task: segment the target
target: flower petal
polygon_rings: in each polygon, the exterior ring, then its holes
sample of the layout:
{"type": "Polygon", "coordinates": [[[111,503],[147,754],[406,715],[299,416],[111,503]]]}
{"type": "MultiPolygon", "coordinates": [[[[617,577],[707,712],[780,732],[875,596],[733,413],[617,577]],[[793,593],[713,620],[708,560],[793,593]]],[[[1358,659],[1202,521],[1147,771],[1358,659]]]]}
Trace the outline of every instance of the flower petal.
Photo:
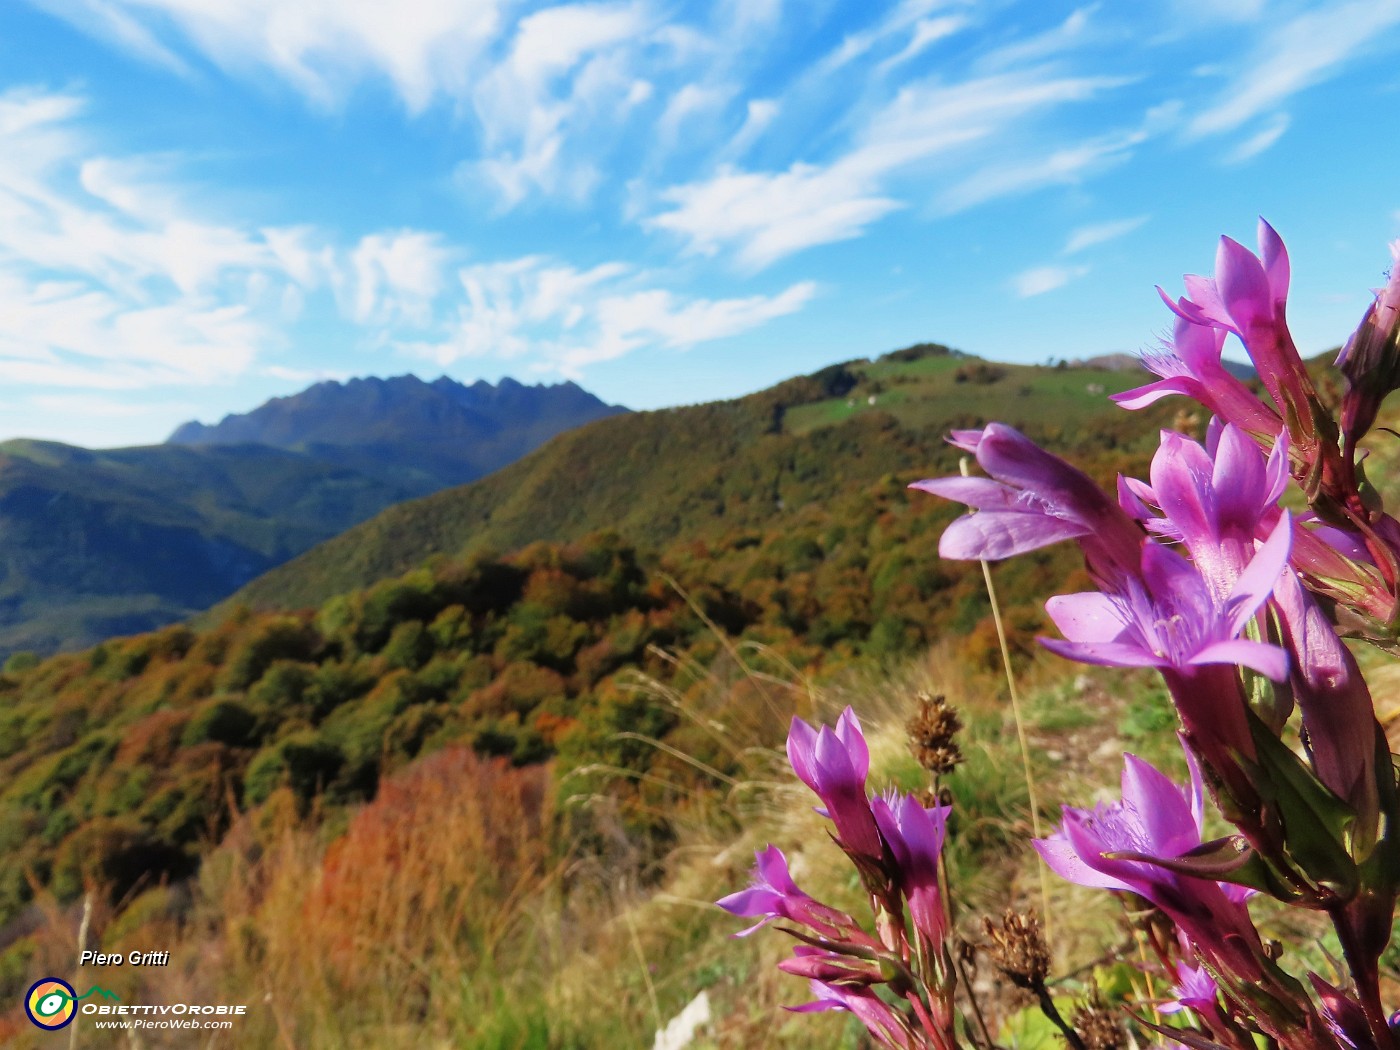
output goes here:
{"type": "Polygon", "coordinates": [[[1258,226],[1258,241],[1270,294],[1275,302],[1284,301],[1287,296],[1290,280],[1290,264],[1286,248],[1281,238],[1271,225],[1261,217],[1258,226]]]}
{"type": "Polygon", "coordinates": [[[1093,643],[1078,643],[1038,637],[1037,642],[1050,651],[1066,658],[1094,665],[1128,667],[1168,667],[1170,662],[1136,644],[1111,642],[1093,643]]]}
{"type": "Polygon", "coordinates": [[[1040,514],[1015,511],[984,511],[957,519],[945,531],[939,542],[939,556],[953,560],[998,560],[1041,548],[1063,540],[1089,535],[1093,530],[1086,525],[1040,514]]]}
{"type": "Polygon", "coordinates": [[[1088,887],[1115,890],[1124,890],[1129,888],[1126,883],[1091,867],[1082,860],[1064,834],[1057,833],[1047,838],[1033,840],[1032,845],[1052,871],[1067,881],[1088,887]]]}
{"type": "Polygon", "coordinates": [[[1167,858],[1178,856],[1200,844],[1201,834],[1188,800],[1179,786],[1152,765],[1130,753],[1125,753],[1121,784],[1123,801],[1131,806],[1140,821],[1153,854],[1167,858]]]}
{"type": "Polygon", "coordinates": [[[1192,666],[1202,666],[1214,664],[1228,664],[1248,667],[1275,682],[1282,682],[1288,677],[1289,661],[1287,653],[1281,647],[1244,639],[1237,639],[1213,643],[1204,647],[1190,657],[1188,663],[1192,666]]]}
{"type": "Polygon", "coordinates": [[[1116,641],[1123,633],[1125,625],[1121,609],[1106,595],[1095,591],[1053,596],[1045,602],[1045,607],[1053,622],[1067,640],[1075,643],[1116,641]]]}
{"type": "Polygon", "coordinates": [[[1280,576],[1286,568],[1292,540],[1292,525],[1290,515],[1284,510],[1268,538],[1256,551],[1234,586],[1227,601],[1228,633],[1230,637],[1238,636],[1248,621],[1270,596],[1280,576]]]}
{"type": "Polygon", "coordinates": [[[1020,505],[1024,510],[1025,504],[1015,489],[989,478],[969,477],[949,477],[922,480],[909,484],[909,488],[926,492],[979,509],[1011,509],[1020,505]]]}
{"type": "Polygon", "coordinates": [[[1202,385],[1192,377],[1172,376],[1120,393],[1109,395],[1109,399],[1121,407],[1130,410],[1136,410],[1146,407],[1167,396],[1180,395],[1197,398],[1202,385]]]}
{"type": "Polygon", "coordinates": [[[815,762],[814,757],[818,734],[814,728],[798,717],[794,717],[791,722],[786,749],[791,767],[802,782],[815,791],[816,787],[815,762]]]}

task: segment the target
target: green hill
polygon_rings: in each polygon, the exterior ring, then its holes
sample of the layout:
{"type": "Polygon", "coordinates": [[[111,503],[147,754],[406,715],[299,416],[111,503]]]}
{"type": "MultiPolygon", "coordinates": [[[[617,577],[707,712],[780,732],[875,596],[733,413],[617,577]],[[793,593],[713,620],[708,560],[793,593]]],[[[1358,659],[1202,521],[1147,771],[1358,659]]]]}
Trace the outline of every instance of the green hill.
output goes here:
{"type": "Polygon", "coordinates": [[[94,451],[48,442],[16,440],[0,444],[0,660],[19,649],[45,653],[88,646],[106,637],[153,629],[201,611],[277,564],[402,500],[476,478],[524,454],[570,426],[622,411],[572,384],[526,386],[510,380],[462,386],[444,377],[431,383],[403,376],[323,383],[210,426],[184,424],[165,445],[94,451]]]}
{"type": "Polygon", "coordinates": [[[46,652],[89,645],[105,637],[150,629],[192,615],[274,565],[410,494],[413,490],[294,453],[258,446],[195,448],[160,446],[95,451],[49,442],[14,440],[0,444],[0,656],[19,650],[46,652]]]}
{"type": "MultiPolygon", "coordinates": [[[[68,900],[84,885],[105,885],[118,897],[150,878],[186,876],[234,818],[288,790],[300,808],[327,816],[375,795],[380,778],[419,755],[454,743],[525,765],[555,756],[578,789],[598,770],[625,823],[664,847],[669,830],[648,784],[685,782],[695,769],[668,756],[682,753],[721,770],[729,760],[673,708],[654,703],[631,687],[640,669],[662,686],[681,689],[723,649],[719,634],[754,645],[803,674],[825,675],[853,660],[898,660],[952,637],[972,665],[994,664],[996,645],[977,566],[938,560],[937,537],[961,508],[906,489],[911,479],[956,470],[956,453],[941,440],[946,427],[981,422],[980,407],[1018,424],[1108,481],[1117,470],[1144,471],[1161,417],[1103,408],[1101,389],[1125,387],[1133,377],[1109,372],[1003,366],[927,350],[834,367],[737,401],[607,419],[561,437],[519,464],[473,485],[392,509],[300,558],[279,597],[300,612],[254,612],[244,608],[203,629],[168,628],[0,674],[0,908],[0,925],[20,912],[36,884],[68,900]],[[1022,387],[1057,397],[1058,412],[1023,403],[1022,387]],[[517,545],[509,555],[460,552],[487,544],[517,545]],[[663,749],[625,739],[636,732],[663,742],[663,749]]],[[[1025,655],[1046,593],[1071,583],[1080,559],[1071,544],[1007,562],[997,573],[1005,610],[1025,655]]],[[[723,717],[752,717],[742,705],[723,717]]]]}
{"type": "Polygon", "coordinates": [[[610,417],[565,433],[519,461],[478,482],[398,505],[251,582],[213,611],[214,619],[243,604],[256,609],[314,607],[328,597],[410,569],[430,555],[513,550],[536,540],[569,541],[599,529],[613,529],[644,549],[659,550],[679,539],[712,540],[741,529],[781,530],[813,504],[821,504],[895,474],[913,479],[957,463],[942,441],[947,429],[999,419],[1042,436],[1051,446],[1091,455],[1131,444],[1154,427],[1146,418],[1117,410],[1103,396],[1141,383],[1142,373],[1089,367],[1043,367],[991,363],[927,343],[870,360],[846,362],[737,400],[610,417]]]}
{"type": "MultiPolygon", "coordinates": [[[[743,757],[713,727],[724,724],[763,746],[777,745],[788,714],[760,675],[710,701],[708,669],[747,654],[791,679],[822,681],[854,663],[899,662],[942,642],[975,671],[996,665],[997,647],[978,566],[938,560],[937,537],[961,508],[907,489],[910,479],[955,471],[958,454],[941,439],[946,429],[1001,416],[1069,455],[1105,483],[1119,470],[1142,474],[1168,409],[1129,414],[1106,404],[1102,391],[1126,387],[1135,377],[1108,371],[1001,366],[929,348],[838,366],[735,401],[599,420],[478,483],[390,509],[258,583],[288,610],[225,609],[205,627],[175,626],[30,664],[12,660],[0,676],[0,990],[12,1000],[26,987],[43,899],[67,907],[92,889],[117,908],[134,899],[132,924],[157,905],[183,924],[183,903],[220,870],[206,858],[253,849],[247,834],[309,819],[332,840],[359,805],[378,797],[383,779],[428,754],[474,752],[495,769],[549,765],[538,777],[607,803],[605,823],[555,829],[585,855],[622,836],[641,871],[659,871],[689,804],[704,807],[715,777],[741,777],[743,757]]],[[[1019,660],[1042,625],[1044,595],[1083,583],[1076,547],[1064,544],[999,566],[996,580],[1019,660]]]]}

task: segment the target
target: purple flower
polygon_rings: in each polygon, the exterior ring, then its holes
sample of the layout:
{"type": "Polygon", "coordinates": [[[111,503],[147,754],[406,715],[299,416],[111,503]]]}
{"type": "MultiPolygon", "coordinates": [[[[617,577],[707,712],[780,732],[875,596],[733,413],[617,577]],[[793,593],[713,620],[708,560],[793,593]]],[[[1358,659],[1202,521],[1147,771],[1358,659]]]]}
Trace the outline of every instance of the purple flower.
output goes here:
{"type": "Polygon", "coordinates": [[[817,901],[798,888],[791,876],[785,855],[775,846],[757,852],[753,878],[749,888],[727,896],[717,902],[718,906],[737,916],[746,917],[761,917],[759,922],[734,936],[745,936],[779,918],[795,922],[810,928],[825,936],[858,942],[869,947],[878,947],[878,943],[861,929],[852,917],[817,901]]]}
{"type": "Polygon", "coordinates": [[[793,717],[787,742],[787,754],[795,774],[823,800],[826,812],[836,826],[838,839],[847,850],[877,859],[882,856],[881,843],[866,792],[866,779],[869,767],[869,751],[853,710],[848,706],[839,718],[834,730],[824,726],[818,731],[801,719],[793,717]]]}
{"type": "Polygon", "coordinates": [[[1219,1016],[1218,988],[1214,979],[1204,966],[1194,966],[1182,959],[1176,964],[1177,980],[1171,991],[1175,998],[1159,1007],[1159,1012],[1165,1014],[1175,1013],[1189,1008],[1207,1020],[1219,1016]]]}
{"type": "Polygon", "coordinates": [[[812,979],[811,988],[816,1001],[785,1009],[794,1012],[803,1013],[835,1010],[851,1012],[860,1020],[870,1034],[885,1046],[899,1050],[910,1050],[919,1045],[907,1021],[895,1008],[881,999],[868,987],[848,988],[812,979]]]}
{"type": "Polygon", "coordinates": [[[907,899],[914,926],[935,952],[941,948],[945,932],[945,913],[939,878],[939,860],[943,843],[949,806],[926,809],[912,796],[891,795],[887,798],[877,798],[871,804],[878,828],[888,846],[897,871],[897,883],[907,899]]]}
{"type": "MultiPolygon", "coordinates": [[[[1142,355],[1142,364],[1161,378],[1157,381],[1110,397],[1122,407],[1132,410],[1143,408],[1166,396],[1182,394],[1198,402],[1216,416],[1228,420],[1259,439],[1270,439],[1280,431],[1282,423],[1277,413],[1262,403],[1246,385],[1223,366],[1221,355],[1226,334],[1225,330],[1205,326],[1178,316],[1173,337],[1159,349],[1142,355]]],[[[1163,297],[1174,310],[1178,307],[1162,292],[1163,297]]]]}
{"type": "MultiPolygon", "coordinates": [[[[1341,462],[1335,443],[1317,429],[1316,418],[1322,411],[1315,390],[1285,322],[1290,269],[1286,249],[1275,230],[1261,219],[1258,227],[1259,256],[1228,237],[1222,237],[1217,254],[1215,278],[1189,276],[1183,279],[1188,295],[1175,302],[1164,297],[1177,316],[1193,324],[1234,333],[1242,341],[1277,410],[1277,414],[1293,428],[1299,459],[1309,470],[1321,460],[1323,469],[1335,477],[1341,462]]],[[[1256,421],[1238,415],[1232,400],[1231,406],[1219,405],[1221,415],[1259,437],[1256,421]]]]}
{"type": "Polygon", "coordinates": [[[1269,597],[1287,562],[1292,524],[1285,513],[1266,542],[1252,556],[1228,593],[1220,597],[1186,557],[1153,542],[1143,546],[1139,578],[1129,579],[1118,593],[1089,592],[1052,597],[1045,606],[1066,640],[1040,639],[1046,648],[1068,658],[1092,664],[1153,667],[1187,673],[1207,665],[1245,665],[1278,682],[1287,675],[1287,656],[1279,647],[1238,638],[1242,630],[1269,597]]]}
{"type": "MultiPolygon", "coordinates": [[[[1282,512],[1277,503],[1288,483],[1288,431],[1281,431],[1267,459],[1239,427],[1212,419],[1205,448],[1172,431],[1164,431],[1151,467],[1151,485],[1128,477],[1119,479],[1119,504],[1156,536],[1183,543],[1218,597],[1228,593],[1240,576],[1256,541],[1265,541],[1276,526],[1282,512]]],[[[1290,562],[1319,593],[1382,617],[1394,601],[1378,575],[1364,542],[1358,535],[1319,522],[1314,514],[1294,519],[1290,562]]]]}
{"type": "Polygon", "coordinates": [[[1202,844],[1201,792],[1194,767],[1192,791],[1184,790],[1151,765],[1130,754],[1125,754],[1121,801],[1101,804],[1091,811],[1064,806],[1062,823],[1057,833],[1032,843],[1050,868],[1066,880],[1085,886],[1132,892],[1147,899],[1168,915],[1209,959],[1245,980],[1256,980],[1262,973],[1258,962],[1263,948],[1239,893],[1229,893],[1216,881],[1183,875],[1151,861],[1177,859],[1202,844]]]}
{"type": "Polygon", "coordinates": [[[778,962],[778,968],[787,973],[829,985],[838,985],[847,989],[883,983],[884,979],[880,971],[879,964],[871,960],[800,943],[794,949],[794,957],[778,962]]]}
{"type": "Polygon", "coordinates": [[[1387,394],[1400,387],[1400,240],[1389,245],[1394,262],[1386,286],[1377,291],[1375,300],[1337,358],[1336,365],[1347,379],[1347,390],[1342,402],[1341,424],[1348,451],[1354,450],[1357,441],[1371,429],[1380,406],[1387,394]]]}
{"type": "Polygon", "coordinates": [[[1152,501],[1160,507],[1169,527],[1157,529],[1184,543],[1199,571],[1220,599],[1232,590],[1253,554],[1261,523],[1271,530],[1281,513],[1277,504],[1288,483],[1286,431],[1266,461],[1257,446],[1239,427],[1228,424],[1211,432],[1210,450],[1174,431],[1163,431],[1150,471],[1152,501]]]}
{"type": "Polygon", "coordinates": [[[1087,475],[1039,447],[1011,427],[993,422],[981,431],[955,431],[952,443],[973,452],[989,478],[954,477],[919,481],[909,486],[974,507],[979,511],[954,521],[941,537],[939,550],[942,557],[960,560],[1001,559],[1067,539],[1078,540],[1095,576],[1110,579],[1135,568],[1142,539],[1141,530],[1087,475]]]}
{"type": "Polygon", "coordinates": [[[1378,738],[1384,734],[1376,720],[1371,695],[1357,663],[1315,600],[1291,572],[1286,572],[1275,587],[1274,602],[1285,640],[1292,655],[1289,683],[1302,716],[1306,746],[1319,779],[1358,813],[1352,835],[1354,853],[1360,860],[1369,852],[1377,837],[1380,805],[1375,766],[1378,738]]]}
{"type": "Polygon", "coordinates": [[[1144,546],[1140,578],[1127,580],[1115,594],[1092,592],[1052,597],[1045,606],[1066,640],[1038,639],[1046,648],[1068,658],[1100,665],[1156,667],[1162,673],[1189,739],[1239,805],[1256,805],[1258,796],[1240,761],[1256,754],[1236,667],[1246,666],[1277,682],[1288,674],[1288,655],[1278,647],[1238,636],[1268,598],[1287,563],[1291,522],[1285,513],[1266,542],[1254,554],[1227,595],[1218,595],[1190,562],[1177,552],[1151,542],[1144,546]]]}

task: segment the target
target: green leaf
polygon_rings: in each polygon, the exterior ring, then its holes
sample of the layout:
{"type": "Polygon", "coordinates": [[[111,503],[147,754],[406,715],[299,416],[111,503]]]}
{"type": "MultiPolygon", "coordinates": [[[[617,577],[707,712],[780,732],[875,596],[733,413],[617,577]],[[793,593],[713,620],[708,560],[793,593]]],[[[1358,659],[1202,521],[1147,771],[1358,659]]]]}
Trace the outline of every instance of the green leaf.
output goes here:
{"type": "Polygon", "coordinates": [[[1241,763],[1264,802],[1282,826],[1288,856],[1314,884],[1345,900],[1355,894],[1359,883],[1358,870],[1345,845],[1356,816],[1354,810],[1319,781],[1307,764],[1271,733],[1255,714],[1247,713],[1256,750],[1256,762],[1240,757],[1241,763]]]}

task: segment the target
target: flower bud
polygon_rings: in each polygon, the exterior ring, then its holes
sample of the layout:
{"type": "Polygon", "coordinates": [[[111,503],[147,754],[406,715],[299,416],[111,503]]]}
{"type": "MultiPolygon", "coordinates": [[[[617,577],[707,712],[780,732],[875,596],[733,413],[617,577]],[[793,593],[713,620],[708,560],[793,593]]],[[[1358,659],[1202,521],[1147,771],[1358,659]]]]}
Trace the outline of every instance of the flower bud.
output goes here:
{"type": "Polygon", "coordinates": [[[1391,243],[1390,250],[1397,264],[1393,266],[1386,286],[1380,289],[1357,329],[1348,340],[1335,363],[1347,380],[1347,390],[1342,403],[1342,431],[1348,447],[1352,447],[1372,427],[1382,401],[1392,391],[1400,387],[1400,241],[1391,243]]]}

